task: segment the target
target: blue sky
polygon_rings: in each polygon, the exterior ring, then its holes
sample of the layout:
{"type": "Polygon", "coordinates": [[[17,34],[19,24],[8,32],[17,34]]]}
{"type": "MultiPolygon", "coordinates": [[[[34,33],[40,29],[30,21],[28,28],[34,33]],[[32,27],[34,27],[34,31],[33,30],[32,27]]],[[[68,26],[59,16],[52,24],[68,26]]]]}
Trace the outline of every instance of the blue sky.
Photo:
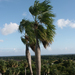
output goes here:
{"type": "MultiPolygon", "coordinates": [[[[29,7],[33,4],[35,0],[0,0],[0,56],[10,56],[25,55],[25,47],[23,43],[21,42],[20,37],[23,35],[19,33],[18,28],[19,25],[22,19],[26,18],[27,19],[33,20],[33,18],[29,12],[29,7]]],[[[51,46],[46,48],[48,49],[44,49],[42,45],[40,43],[41,49],[41,55],[45,55],[60,54],[75,54],[75,16],[74,18],[75,12],[75,0],[51,0],[51,3],[50,3],[53,7],[53,13],[57,16],[54,19],[54,24],[56,27],[56,34],[54,38],[54,41],[51,46]]],[[[34,55],[35,53],[30,49],[31,54],[34,55]]],[[[44,1],[45,0],[40,0],[40,2],[44,1]]]]}

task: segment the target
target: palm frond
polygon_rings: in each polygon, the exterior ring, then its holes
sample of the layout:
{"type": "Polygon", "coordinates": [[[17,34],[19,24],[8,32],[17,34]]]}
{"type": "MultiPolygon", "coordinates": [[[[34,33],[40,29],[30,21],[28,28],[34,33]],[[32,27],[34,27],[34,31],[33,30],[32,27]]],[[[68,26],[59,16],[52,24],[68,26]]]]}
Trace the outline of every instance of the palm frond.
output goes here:
{"type": "Polygon", "coordinates": [[[21,37],[21,41],[25,44],[27,43],[25,38],[21,37]]]}
{"type": "Polygon", "coordinates": [[[34,4],[34,6],[30,6],[29,10],[32,15],[35,16],[39,14],[39,1],[35,1],[34,4]]]}

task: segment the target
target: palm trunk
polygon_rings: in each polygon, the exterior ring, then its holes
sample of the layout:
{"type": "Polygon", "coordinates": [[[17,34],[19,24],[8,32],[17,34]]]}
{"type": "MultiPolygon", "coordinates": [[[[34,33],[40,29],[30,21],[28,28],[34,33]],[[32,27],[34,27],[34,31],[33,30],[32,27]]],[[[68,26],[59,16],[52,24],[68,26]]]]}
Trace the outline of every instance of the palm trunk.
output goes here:
{"type": "Polygon", "coordinates": [[[25,69],[25,75],[26,75],[26,67],[25,69]]]}
{"type": "Polygon", "coordinates": [[[33,75],[33,73],[31,63],[31,57],[28,46],[26,43],[26,56],[28,64],[30,71],[31,75],[33,75]]]}
{"type": "Polygon", "coordinates": [[[40,50],[40,49],[37,36],[36,37],[36,45],[35,52],[36,64],[36,75],[41,75],[41,54],[39,53],[41,53],[40,50]]]}
{"type": "Polygon", "coordinates": [[[45,74],[47,75],[47,73],[45,74]]]}

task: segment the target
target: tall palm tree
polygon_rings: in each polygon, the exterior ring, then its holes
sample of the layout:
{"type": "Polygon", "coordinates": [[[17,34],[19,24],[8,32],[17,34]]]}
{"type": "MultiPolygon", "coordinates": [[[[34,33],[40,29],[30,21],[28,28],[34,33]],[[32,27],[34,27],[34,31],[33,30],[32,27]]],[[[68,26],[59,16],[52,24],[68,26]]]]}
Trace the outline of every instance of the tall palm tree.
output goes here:
{"type": "Polygon", "coordinates": [[[36,42],[35,54],[36,60],[36,75],[41,75],[41,57],[40,53],[41,55],[40,50],[39,42],[40,40],[43,44],[45,48],[50,44],[52,43],[54,35],[55,35],[55,26],[53,25],[53,21],[52,17],[54,17],[54,13],[53,15],[51,11],[52,9],[52,7],[49,3],[51,2],[48,0],[46,0],[41,3],[40,4],[38,0],[35,0],[34,5],[32,6],[30,6],[29,10],[32,15],[34,19],[34,27],[36,42]]]}
{"type": "Polygon", "coordinates": [[[22,37],[21,38],[22,41],[25,45],[26,43],[26,53],[25,51],[26,55],[26,56],[28,63],[31,74],[32,75],[33,75],[33,73],[31,63],[31,56],[29,50],[29,45],[34,52],[35,48],[35,40],[33,40],[34,36],[33,33],[33,29],[31,29],[31,25],[34,23],[27,20],[25,20],[23,19],[20,23],[19,30],[22,34],[23,31],[25,31],[25,35],[22,37]]]}

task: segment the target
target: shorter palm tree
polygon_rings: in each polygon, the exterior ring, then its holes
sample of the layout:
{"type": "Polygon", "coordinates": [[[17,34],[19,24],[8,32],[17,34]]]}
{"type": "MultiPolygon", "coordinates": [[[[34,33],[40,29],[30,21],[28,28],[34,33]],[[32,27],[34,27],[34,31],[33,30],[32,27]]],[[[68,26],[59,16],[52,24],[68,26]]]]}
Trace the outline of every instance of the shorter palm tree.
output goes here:
{"type": "Polygon", "coordinates": [[[31,63],[31,56],[29,51],[29,47],[31,47],[32,50],[35,51],[35,44],[34,33],[33,35],[34,32],[32,26],[33,24],[34,23],[27,20],[25,20],[23,19],[20,23],[19,30],[22,34],[24,30],[26,32],[23,34],[26,34],[22,37],[21,38],[22,42],[26,45],[26,52],[25,52],[28,64],[31,74],[32,75],[33,75],[33,73],[31,63]]]}

